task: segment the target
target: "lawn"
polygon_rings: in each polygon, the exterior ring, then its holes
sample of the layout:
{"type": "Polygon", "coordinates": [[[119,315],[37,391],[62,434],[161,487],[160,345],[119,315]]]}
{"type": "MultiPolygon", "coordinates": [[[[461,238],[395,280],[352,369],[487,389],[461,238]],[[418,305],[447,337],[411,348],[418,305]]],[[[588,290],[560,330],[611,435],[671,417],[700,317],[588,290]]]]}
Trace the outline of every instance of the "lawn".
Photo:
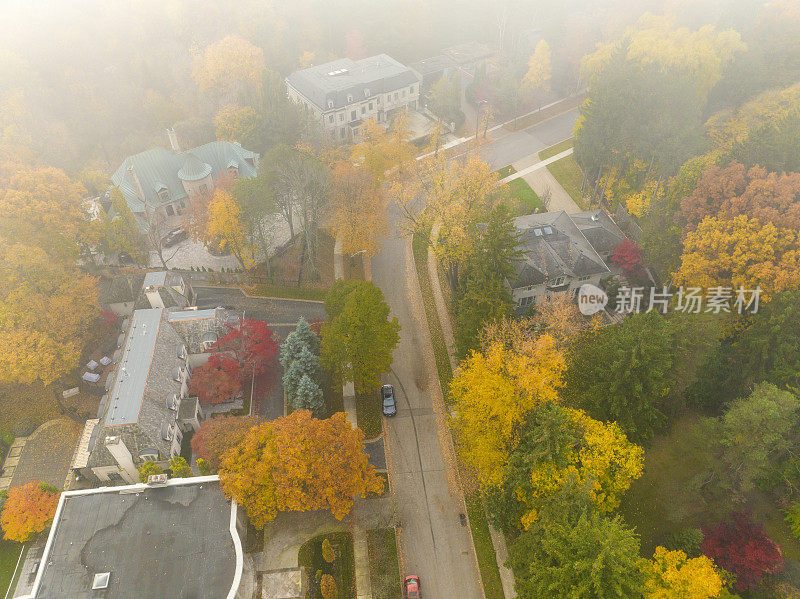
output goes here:
{"type": "Polygon", "coordinates": [[[484,589],[485,599],[504,599],[504,595],[495,552],[491,538],[486,514],[480,496],[477,492],[465,494],[465,499],[476,553],[484,589]]]}
{"type": "MultiPolygon", "coordinates": [[[[544,204],[536,193],[523,178],[518,178],[506,184],[514,213],[518,216],[530,214],[544,209],[544,204]]],[[[516,172],[513,166],[509,165],[497,171],[500,178],[504,178],[516,172]]]]}
{"type": "Polygon", "coordinates": [[[356,414],[358,426],[364,433],[366,439],[371,439],[380,435],[382,431],[382,408],[379,390],[375,390],[370,392],[360,393],[356,393],[356,414]]]}
{"type": "Polygon", "coordinates": [[[26,436],[33,432],[39,425],[62,414],[62,410],[56,399],[53,389],[37,383],[29,386],[23,385],[0,388],[0,425],[2,434],[10,433],[15,436],[26,436]]]}
{"type": "MultiPolygon", "coordinates": [[[[565,190],[582,209],[587,209],[586,203],[581,192],[581,188],[583,181],[583,174],[580,167],[574,158],[574,155],[570,155],[548,165],[547,168],[553,176],[565,190]]],[[[544,160],[568,149],[573,146],[573,139],[568,139],[542,151],[539,154],[540,160],[544,160]]]]}
{"type": "Polygon", "coordinates": [[[373,599],[396,599],[401,589],[401,581],[397,551],[396,537],[394,528],[367,530],[367,537],[370,571],[371,590],[373,599]]]}
{"type": "Polygon", "coordinates": [[[10,584],[23,546],[18,543],[4,540],[0,540],[0,592],[4,597],[10,584]]]}
{"type": "Polygon", "coordinates": [[[301,546],[298,557],[299,566],[305,566],[310,583],[306,593],[306,599],[316,599],[320,597],[319,584],[316,580],[316,574],[319,570],[324,574],[329,574],[333,576],[336,582],[339,599],[356,599],[353,547],[352,535],[347,531],[314,537],[301,546]],[[325,538],[329,540],[335,552],[336,557],[333,563],[327,563],[322,556],[322,544],[325,538]]]}
{"type": "Polygon", "coordinates": [[[651,446],[646,450],[644,472],[641,478],[633,482],[620,507],[620,511],[627,523],[634,527],[641,538],[643,555],[651,555],[657,545],[661,544],[669,533],[688,528],[697,528],[714,525],[734,510],[740,510],[746,507],[752,511],[755,520],[763,523],[770,537],[780,545],[785,557],[800,561],[800,543],[793,537],[780,512],[768,496],[755,493],[745,505],[735,505],[725,495],[710,501],[695,490],[706,480],[704,474],[715,458],[709,450],[709,436],[702,424],[702,416],[687,414],[676,421],[669,432],[654,438],[651,446]]]}

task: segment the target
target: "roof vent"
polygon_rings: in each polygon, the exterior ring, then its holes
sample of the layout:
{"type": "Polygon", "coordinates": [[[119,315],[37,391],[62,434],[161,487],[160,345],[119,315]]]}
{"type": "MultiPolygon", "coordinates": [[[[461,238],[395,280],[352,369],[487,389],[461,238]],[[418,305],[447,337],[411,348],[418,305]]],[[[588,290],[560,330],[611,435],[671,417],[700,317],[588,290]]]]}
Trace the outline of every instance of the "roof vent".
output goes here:
{"type": "Polygon", "coordinates": [[[172,437],[172,433],[171,428],[169,422],[163,421],[161,428],[161,433],[162,439],[166,441],[170,441],[172,437]]]}
{"type": "Polygon", "coordinates": [[[536,228],[532,231],[534,231],[534,235],[538,237],[538,236],[542,236],[542,229],[540,228],[536,228]]]}
{"type": "Polygon", "coordinates": [[[157,474],[148,476],[147,481],[147,486],[163,486],[167,484],[168,477],[166,473],[157,474]]]}
{"type": "Polygon", "coordinates": [[[177,411],[178,407],[178,398],[176,393],[171,393],[173,394],[168,395],[166,402],[167,408],[171,410],[177,411]]]}
{"type": "Polygon", "coordinates": [[[599,220],[599,215],[597,214],[593,214],[590,216],[590,220],[594,222],[600,221],[599,220]]]}
{"type": "Polygon", "coordinates": [[[92,586],[92,590],[99,590],[108,588],[110,581],[111,572],[104,572],[102,573],[96,573],[93,578],[92,586]]]}

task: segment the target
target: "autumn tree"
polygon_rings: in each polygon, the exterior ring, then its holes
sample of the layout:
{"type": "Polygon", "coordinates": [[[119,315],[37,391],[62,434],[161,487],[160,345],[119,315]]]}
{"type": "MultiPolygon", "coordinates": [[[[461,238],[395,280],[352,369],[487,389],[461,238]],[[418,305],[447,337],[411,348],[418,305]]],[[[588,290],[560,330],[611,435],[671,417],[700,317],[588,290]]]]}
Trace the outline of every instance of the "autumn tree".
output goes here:
{"type": "Polygon", "coordinates": [[[321,548],[321,553],[324,560],[328,563],[332,563],[335,561],[336,555],[335,551],[332,546],[329,539],[325,538],[322,543],[321,548]]]}
{"type": "Polygon", "coordinates": [[[536,94],[541,92],[550,90],[551,72],[552,72],[550,47],[545,40],[541,40],[537,45],[533,54],[528,63],[528,69],[523,79],[523,84],[527,86],[536,94]]]}
{"type": "Polygon", "coordinates": [[[212,90],[221,97],[234,100],[254,101],[258,99],[263,80],[265,67],[263,50],[237,35],[231,35],[209,45],[196,57],[193,72],[194,80],[202,90],[212,90]]]}
{"type": "Polygon", "coordinates": [[[244,507],[252,524],[260,529],[282,511],[304,511],[327,509],[340,521],[352,510],[354,498],[382,491],[383,483],[369,463],[362,446],[363,434],[359,429],[353,429],[344,413],[340,412],[325,420],[314,419],[308,410],[296,410],[289,415],[260,425],[250,430],[237,446],[224,455],[219,473],[221,484],[226,496],[235,500],[244,507]]]}
{"type": "Polygon", "coordinates": [[[205,364],[194,369],[189,384],[189,393],[198,397],[202,403],[213,404],[218,404],[234,397],[238,394],[241,388],[241,382],[239,378],[222,368],[221,361],[212,355],[205,364]]]}
{"type": "Polygon", "coordinates": [[[243,269],[249,269],[255,262],[255,251],[247,235],[247,230],[243,222],[241,208],[229,192],[218,187],[206,208],[208,212],[206,230],[209,240],[218,240],[222,248],[231,251],[243,269]]]}
{"type": "Polygon", "coordinates": [[[180,456],[174,456],[170,459],[169,466],[172,473],[172,478],[185,478],[193,476],[193,473],[191,468],[184,457],[180,456]]]}
{"type": "Polygon", "coordinates": [[[333,192],[331,196],[331,217],[333,230],[337,238],[343,240],[342,251],[343,255],[350,255],[363,251],[369,258],[378,253],[380,240],[387,230],[387,202],[384,195],[376,186],[372,177],[362,167],[354,167],[348,163],[338,161],[333,170],[333,192]]]}
{"type": "Polygon", "coordinates": [[[686,238],[680,266],[675,275],[676,283],[691,287],[711,288],[718,286],[751,290],[760,287],[763,291],[762,300],[767,301],[777,292],[795,288],[800,284],[800,235],[795,229],[781,229],[770,223],[763,224],[742,214],[729,220],[718,217],[707,217],[686,238]]]}
{"type": "Polygon", "coordinates": [[[735,588],[739,591],[746,591],[757,586],[765,574],[772,574],[781,571],[784,563],[780,548],[766,533],[761,525],[754,522],[749,514],[744,512],[731,513],[729,521],[723,522],[710,529],[703,529],[704,539],[701,545],[701,551],[726,571],[736,576],[735,588]]]}
{"type": "Polygon", "coordinates": [[[333,576],[329,574],[323,574],[320,583],[320,593],[323,599],[337,599],[338,593],[336,582],[333,576]]]}
{"type": "Polygon", "coordinates": [[[381,290],[370,282],[356,281],[337,281],[325,301],[325,307],[330,320],[322,324],[321,362],[324,366],[342,380],[352,381],[357,392],[364,392],[380,384],[380,375],[388,371],[392,362],[392,353],[399,341],[400,326],[396,317],[390,318],[390,311],[381,290]]]}
{"type": "Polygon", "coordinates": [[[219,355],[221,368],[237,373],[241,379],[261,375],[271,366],[278,352],[278,343],[275,338],[274,333],[266,322],[254,319],[239,319],[235,324],[226,323],[226,332],[224,336],[214,343],[211,350],[219,355]]]}
{"type": "Polygon", "coordinates": [[[7,383],[28,384],[40,379],[46,386],[78,365],[86,341],[90,336],[100,313],[97,280],[52,258],[44,249],[30,245],[14,244],[0,246],[0,329],[6,341],[0,348],[0,380],[7,383]]]}
{"type": "Polygon", "coordinates": [[[322,398],[322,391],[319,383],[321,376],[321,369],[318,356],[313,353],[304,345],[285,369],[283,379],[284,393],[294,409],[308,409],[316,416],[320,416],[324,406],[322,398]]]}
{"type": "Polygon", "coordinates": [[[723,582],[720,573],[709,558],[705,556],[690,558],[682,551],[670,551],[660,546],[656,548],[653,560],[644,562],[642,568],[645,578],[644,599],[710,599],[718,597],[723,587],[723,582]]]}
{"type": "Polygon", "coordinates": [[[59,499],[59,493],[47,485],[36,481],[31,481],[22,486],[10,488],[0,514],[0,523],[4,532],[4,539],[23,543],[33,538],[50,526],[54,518],[59,499]]]}
{"type": "Polygon", "coordinates": [[[636,441],[648,439],[663,423],[666,398],[673,384],[677,349],[674,331],[669,322],[656,312],[635,314],[618,325],[587,332],[572,346],[569,357],[569,366],[566,372],[564,394],[571,404],[583,408],[594,418],[605,421],[616,421],[630,438],[636,441]]]}
{"type": "Polygon", "coordinates": [[[240,106],[232,104],[224,107],[218,112],[214,119],[215,131],[217,139],[241,143],[245,148],[260,149],[264,135],[264,125],[262,117],[250,106],[240,106]]]}
{"type": "Polygon", "coordinates": [[[136,218],[118,188],[114,187],[111,192],[111,206],[109,212],[103,211],[98,223],[101,228],[102,241],[100,246],[105,250],[117,254],[124,252],[128,253],[136,264],[145,265],[149,263],[149,258],[146,241],[137,222],[136,218]]]}
{"type": "Polygon", "coordinates": [[[557,388],[561,386],[565,362],[563,354],[556,348],[554,339],[546,334],[525,343],[517,352],[496,342],[482,352],[474,352],[461,364],[451,383],[451,393],[458,416],[455,422],[465,458],[475,470],[485,486],[494,486],[500,482],[511,451],[515,444],[517,431],[530,411],[542,403],[558,401],[557,388]]]}
{"type": "Polygon", "coordinates": [[[148,478],[155,476],[159,474],[164,474],[164,469],[160,466],[154,462],[147,461],[142,463],[139,467],[139,483],[146,483],[148,478]]]}
{"type": "Polygon", "coordinates": [[[222,415],[207,419],[202,422],[199,430],[192,436],[191,445],[193,454],[205,460],[211,472],[216,472],[219,468],[223,454],[229,449],[235,446],[245,437],[249,430],[259,423],[259,418],[252,416],[226,416],[222,415]]]}

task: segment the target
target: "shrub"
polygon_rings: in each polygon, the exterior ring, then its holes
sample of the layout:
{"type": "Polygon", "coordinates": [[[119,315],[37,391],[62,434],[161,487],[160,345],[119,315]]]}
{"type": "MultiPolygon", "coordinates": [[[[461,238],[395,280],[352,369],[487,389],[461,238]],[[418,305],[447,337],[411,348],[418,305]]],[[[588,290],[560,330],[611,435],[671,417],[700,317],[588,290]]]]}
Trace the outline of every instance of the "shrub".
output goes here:
{"type": "Polygon", "coordinates": [[[141,483],[146,483],[149,476],[154,475],[163,474],[164,472],[163,468],[162,468],[154,462],[150,461],[146,461],[138,468],[139,474],[139,479],[141,483]]]}
{"type": "Polygon", "coordinates": [[[668,534],[665,539],[663,545],[667,549],[673,551],[679,550],[684,552],[688,557],[693,558],[697,557],[701,555],[700,546],[703,540],[703,534],[701,530],[697,528],[684,528],[668,534]]]}
{"type": "Polygon", "coordinates": [[[51,490],[53,488],[35,481],[31,481],[25,485],[9,489],[7,497],[4,502],[0,520],[6,539],[22,543],[28,541],[47,528],[53,521],[59,498],[59,493],[51,490]]]}
{"type": "Polygon", "coordinates": [[[328,563],[333,563],[336,557],[335,552],[331,544],[329,539],[325,538],[322,543],[321,548],[322,556],[324,560],[328,563]]]}
{"type": "Polygon", "coordinates": [[[784,518],[792,533],[796,538],[800,539],[800,503],[796,502],[785,512],[785,518],[784,518]]]}
{"type": "Polygon", "coordinates": [[[321,579],[320,590],[323,599],[337,599],[338,595],[338,589],[335,580],[331,574],[324,574],[321,579]]]}

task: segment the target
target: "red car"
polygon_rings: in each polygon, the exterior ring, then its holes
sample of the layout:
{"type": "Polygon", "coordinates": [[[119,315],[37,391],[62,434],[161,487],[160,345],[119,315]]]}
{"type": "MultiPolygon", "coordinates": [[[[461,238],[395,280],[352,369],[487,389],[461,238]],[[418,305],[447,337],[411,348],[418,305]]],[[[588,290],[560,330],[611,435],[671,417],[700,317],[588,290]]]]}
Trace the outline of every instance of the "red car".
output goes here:
{"type": "Polygon", "coordinates": [[[421,585],[419,577],[414,575],[410,575],[405,577],[404,582],[404,590],[406,599],[421,599],[421,593],[420,591],[421,585]]]}

